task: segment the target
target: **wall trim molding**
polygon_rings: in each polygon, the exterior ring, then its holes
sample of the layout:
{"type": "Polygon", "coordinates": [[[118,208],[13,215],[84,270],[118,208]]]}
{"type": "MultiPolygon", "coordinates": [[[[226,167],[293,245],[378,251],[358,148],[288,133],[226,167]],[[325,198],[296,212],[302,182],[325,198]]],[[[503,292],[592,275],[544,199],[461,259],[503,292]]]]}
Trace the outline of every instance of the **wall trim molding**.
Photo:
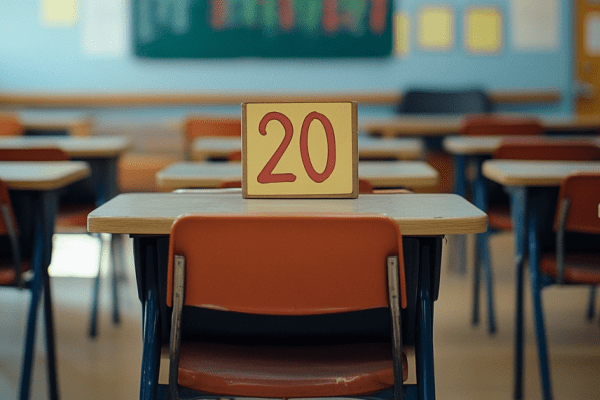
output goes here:
{"type": "MultiPolygon", "coordinates": [[[[0,92],[0,107],[24,108],[120,108],[217,105],[235,105],[244,102],[273,102],[280,101],[303,102],[338,101],[356,101],[360,104],[371,105],[386,105],[393,106],[401,100],[402,94],[398,92],[373,91],[339,92],[326,91],[302,92],[203,92],[197,91],[191,92],[103,93],[81,93],[15,92],[0,92]]],[[[500,104],[548,104],[559,103],[563,97],[559,89],[551,88],[547,89],[516,89],[492,90],[488,92],[493,102],[500,104]]]]}

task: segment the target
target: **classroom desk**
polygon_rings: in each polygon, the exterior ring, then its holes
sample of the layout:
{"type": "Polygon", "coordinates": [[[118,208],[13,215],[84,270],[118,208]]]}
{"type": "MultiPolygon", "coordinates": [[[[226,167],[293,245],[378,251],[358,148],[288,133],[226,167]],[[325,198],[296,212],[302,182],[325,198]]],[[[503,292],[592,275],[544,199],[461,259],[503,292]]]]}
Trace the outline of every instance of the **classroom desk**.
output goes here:
{"type": "Polygon", "coordinates": [[[54,399],[58,398],[58,391],[56,375],[54,332],[52,313],[52,304],[48,271],[52,249],[52,238],[55,218],[58,205],[58,194],[59,190],[90,175],[90,170],[86,162],[74,161],[64,162],[0,162],[0,177],[7,185],[9,191],[18,193],[25,204],[31,204],[31,209],[26,211],[31,213],[34,226],[32,268],[34,275],[31,285],[32,293],[27,326],[25,346],[21,378],[20,399],[29,399],[30,381],[34,353],[37,312],[41,294],[44,293],[44,309],[46,324],[47,358],[50,374],[48,378],[50,398],[54,399]]]}
{"type": "MultiPolygon", "coordinates": [[[[243,199],[240,193],[219,192],[190,194],[164,193],[121,194],[90,213],[88,217],[88,231],[128,234],[133,235],[138,293],[144,309],[144,357],[154,366],[149,370],[142,370],[142,399],[151,399],[156,389],[150,385],[159,365],[162,336],[169,332],[163,329],[164,324],[168,324],[165,300],[166,267],[168,260],[168,242],[172,222],[181,214],[198,212],[209,213],[343,213],[374,213],[387,215],[398,223],[402,234],[407,282],[415,283],[415,293],[407,291],[413,322],[416,332],[413,337],[417,354],[421,354],[426,362],[417,364],[417,380],[423,384],[421,399],[435,398],[432,331],[433,317],[433,301],[437,300],[443,235],[483,232],[486,228],[487,218],[484,213],[459,196],[451,194],[385,194],[361,195],[356,199],[304,199],[300,200],[260,199],[243,199]]],[[[403,323],[407,328],[412,323],[403,323]]]]}
{"type": "MultiPolygon", "coordinates": [[[[443,136],[460,134],[463,124],[464,116],[422,115],[424,116],[399,116],[387,119],[369,120],[365,121],[360,124],[360,130],[372,134],[376,134],[385,137],[410,136],[443,136]]],[[[557,132],[576,132],[597,130],[600,126],[600,117],[590,116],[539,116],[539,120],[542,124],[548,133],[557,132]]]]}
{"type": "MultiPolygon", "coordinates": [[[[240,163],[181,162],[170,165],[156,174],[157,187],[162,191],[170,191],[183,188],[218,188],[223,182],[241,180],[242,168],[240,163]]],[[[368,180],[376,188],[404,187],[411,188],[436,185],[439,173],[426,163],[421,161],[397,161],[393,162],[377,161],[362,161],[358,163],[359,173],[359,178],[368,180]]]]}
{"type": "MultiPolygon", "coordinates": [[[[417,139],[398,139],[394,138],[390,139],[382,139],[365,136],[361,136],[358,141],[359,153],[359,158],[388,158],[402,160],[413,160],[421,158],[423,151],[423,144],[421,140],[417,139]]],[[[226,159],[232,152],[241,151],[241,138],[197,138],[192,145],[192,159],[196,161],[204,161],[214,158],[221,158],[226,159]]]]}
{"type": "MultiPolygon", "coordinates": [[[[451,136],[443,139],[443,149],[453,156],[454,166],[454,177],[455,187],[454,192],[466,198],[468,185],[466,175],[469,164],[473,167],[472,172],[474,173],[472,190],[473,202],[480,209],[487,210],[487,193],[485,180],[481,172],[483,162],[490,157],[500,145],[503,139],[517,139],[525,137],[519,136],[451,136]]],[[[543,140],[547,141],[574,140],[581,142],[588,142],[600,146],[600,138],[587,136],[576,135],[572,136],[542,136],[543,140]]],[[[459,238],[457,242],[457,261],[461,272],[465,272],[465,262],[466,258],[464,241],[459,238]]],[[[495,331],[495,325],[492,307],[488,316],[491,332],[495,331]]],[[[478,321],[478,302],[474,300],[473,321],[475,325],[478,321]]],[[[474,297],[478,299],[479,295],[477,288],[474,292],[474,297]]],[[[541,140],[537,136],[535,140],[541,140]]],[[[474,279],[478,279],[477,273],[474,279]]]]}
{"type": "MultiPolygon", "coordinates": [[[[514,399],[521,399],[523,392],[523,346],[524,342],[523,329],[523,272],[525,260],[528,253],[530,272],[530,282],[533,295],[534,307],[541,307],[540,293],[542,284],[539,274],[539,263],[540,253],[538,239],[538,205],[543,201],[542,188],[552,186],[559,186],[564,178],[573,173],[589,171],[600,172],[600,162],[535,161],[507,160],[488,160],[483,163],[482,172],[485,177],[504,186],[510,194],[511,202],[511,215],[513,222],[515,237],[517,299],[516,300],[515,363],[514,399]]],[[[543,320],[535,319],[536,329],[540,338],[538,342],[538,349],[540,372],[547,371],[545,376],[549,377],[548,357],[545,351],[546,347],[545,329],[543,320]]],[[[552,393],[549,379],[542,379],[542,387],[544,399],[552,399],[552,393]]]]}
{"type": "Polygon", "coordinates": [[[133,145],[129,139],[121,136],[101,136],[81,137],[59,136],[15,136],[0,138],[0,149],[36,148],[57,147],[64,151],[73,159],[88,162],[91,172],[89,179],[79,187],[72,191],[82,193],[93,191],[96,203],[98,205],[113,197],[118,193],[117,171],[117,163],[119,157],[133,145]]]}

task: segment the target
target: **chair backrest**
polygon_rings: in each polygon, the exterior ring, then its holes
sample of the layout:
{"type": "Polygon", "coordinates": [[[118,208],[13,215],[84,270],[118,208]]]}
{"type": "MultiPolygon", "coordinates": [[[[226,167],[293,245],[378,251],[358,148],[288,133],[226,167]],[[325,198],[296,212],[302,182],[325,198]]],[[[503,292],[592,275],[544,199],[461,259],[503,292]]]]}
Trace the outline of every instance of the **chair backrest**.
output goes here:
{"type": "Polygon", "coordinates": [[[539,137],[535,138],[521,138],[503,139],[500,146],[493,153],[494,158],[502,159],[523,160],[546,160],[569,161],[587,161],[600,160],[600,148],[593,143],[577,140],[560,140],[539,137]]]}
{"type": "MultiPolygon", "coordinates": [[[[374,193],[374,189],[372,185],[368,180],[364,179],[359,179],[359,194],[370,194],[374,193]]],[[[230,181],[225,181],[221,183],[220,188],[241,188],[241,180],[232,180],[230,181]]]]}
{"type": "Polygon", "coordinates": [[[0,114],[0,136],[5,136],[22,135],[24,131],[24,128],[17,117],[12,114],[0,114]]]}
{"type": "Polygon", "coordinates": [[[600,204],[600,173],[578,173],[569,176],[562,181],[559,193],[557,210],[555,218],[554,231],[558,231],[560,220],[560,205],[565,203],[565,199],[568,203],[564,223],[564,230],[581,233],[600,234],[600,216],[598,215],[600,204]]]}
{"type": "Polygon", "coordinates": [[[8,189],[4,181],[0,180],[0,210],[2,213],[0,216],[0,235],[5,236],[10,235],[11,228],[15,232],[13,233],[18,234],[18,228],[16,220],[11,203],[9,194],[8,189]],[[12,223],[12,226],[7,226],[7,218],[11,219],[10,220],[9,224],[12,223]]]}
{"type": "Polygon", "coordinates": [[[241,161],[242,159],[241,149],[233,152],[228,155],[227,160],[231,162],[236,161],[241,161]]]}
{"type": "Polygon", "coordinates": [[[543,127],[536,118],[528,117],[512,117],[493,115],[472,115],[465,118],[461,131],[463,135],[482,136],[493,136],[520,135],[524,136],[535,135],[541,135],[545,132],[543,127]]]}
{"type": "Polygon", "coordinates": [[[408,114],[471,114],[492,112],[493,107],[490,99],[486,93],[482,90],[476,89],[470,90],[456,90],[452,91],[438,90],[410,90],[405,93],[397,109],[397,113],[408,114]]]}
{"type": "Polygon", "coordinates": [[[27,149],[21,148],[23,149],[0,149],[0,161],[68,161],[70,158],[68,154],[62,150],[57,148],[31,148],[27,149]]]}
{"type": "Polygon", "coordinates": [[[188,159],[190,159],[190,153],[192,142],[199,137],[241,137],[241,121],[239,118],[229,117],[213,117],[193,116],[195,117],[190,117],[185,121],[184,132],[184,150],[188,159]]]}
{"type": "Polygon", "coordinates": [[[388,257],[397,255],[402,307],[406,307],[406,299],[401,235],[397,224],[389,218],[379,215],[347,215],[342,214],[298,215],[265,214],[261,215],[208,215],[181,215],[171,228],[167,285],[167,304],[172,305],[174,260],[177,255],[185,257],[185,305],[254,314],[279,315],[303,315],[336,313],[388,307],[387,268],[388,257]]]}

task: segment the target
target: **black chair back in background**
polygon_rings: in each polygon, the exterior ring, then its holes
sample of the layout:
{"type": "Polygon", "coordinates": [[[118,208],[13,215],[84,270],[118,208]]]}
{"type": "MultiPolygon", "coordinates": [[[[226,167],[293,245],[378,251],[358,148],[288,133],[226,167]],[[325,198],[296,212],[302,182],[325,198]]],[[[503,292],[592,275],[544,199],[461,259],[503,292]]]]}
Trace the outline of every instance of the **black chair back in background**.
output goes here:
{"type": "Polygon", "coordinates": [[[466,114],[487,113],[492,112],[493,108],[492,102],[488,95],[482,89],[454,90],[427,90],[416,89],[408,90],[403,96],[396,112],[403,114],[466,114]]]}

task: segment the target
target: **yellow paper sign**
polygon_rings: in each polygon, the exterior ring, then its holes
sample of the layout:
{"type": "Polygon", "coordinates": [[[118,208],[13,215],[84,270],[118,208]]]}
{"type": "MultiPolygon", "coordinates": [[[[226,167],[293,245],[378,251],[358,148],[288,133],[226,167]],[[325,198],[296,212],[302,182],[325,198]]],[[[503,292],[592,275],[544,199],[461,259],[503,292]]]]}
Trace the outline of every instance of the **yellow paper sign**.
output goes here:
{"type": "Polygon", "coordinates": [[[343,198],[356,198],[358,194],[357,104],[353,102],[342,102],[338,103],[244,103],[242,107],[243,198],[299,198],[303,197],[318,198],[334,197],[343,198]]]}
{"type": "Polygon", "coordinates": [[[403,12],[399,12],[395,14],[394,18],[395,26],[394,24],[395,34],[395,51],[397,55],[403,56],[408,55],[410,48],[410,28],[409,19],[407,14],[403,12]]]}
{"type": "Polygon", "coordinates": [[[500,12],[495,8],[491,7],[479,8],[474,7],[467,12],[465,20],[465,38],[466,46],[471,52],[491,53],[500,51],[502,40],[502,20],[500,12]]]}
{"type": "Polygon", "coordinates": [[[421,9],[418,19],[418,42],[421,48],[427,50],[448,50],[452,48],[454,40],[453,34],[454,30],[454,16],[451,8],[443,6],[428,6],[421,9]]]}
{"type": "Polygon", "coordinates": [[[42,0],[41,5],[41,15],[43,23],[48,26],[71,26],[77,23],[79,16],[79,7],[78,0],[42,0]]]}

